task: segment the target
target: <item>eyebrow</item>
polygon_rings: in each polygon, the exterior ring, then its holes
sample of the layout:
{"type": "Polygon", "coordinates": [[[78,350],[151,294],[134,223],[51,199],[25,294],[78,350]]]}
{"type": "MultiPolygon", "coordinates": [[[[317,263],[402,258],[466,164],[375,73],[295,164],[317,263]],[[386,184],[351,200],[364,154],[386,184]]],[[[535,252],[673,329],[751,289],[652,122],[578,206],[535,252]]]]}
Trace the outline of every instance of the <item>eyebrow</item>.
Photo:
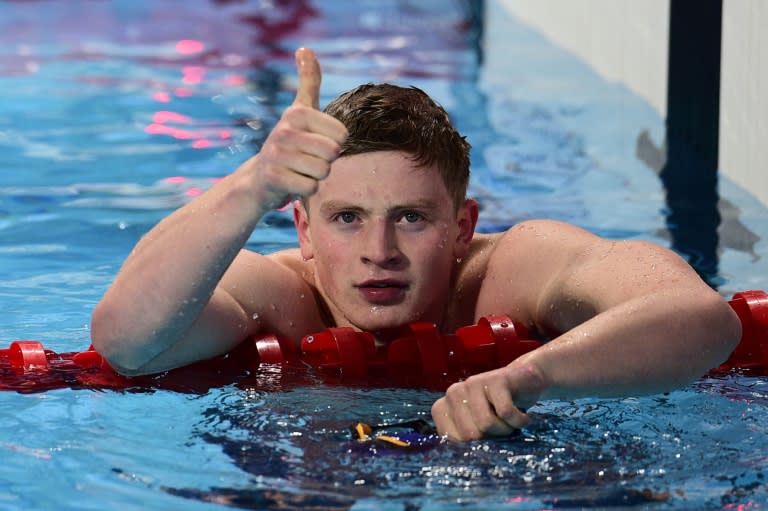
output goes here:
{"type": "MultiPolygon", "coordinates": [[[[363,206],[342,200],[330,200],[321,204],[320,211],[325,212],[342,211],[344,210],[349,211],[364,212],[368,210],[363,206]]],[[[437,209],[438,205],[435,201],[427,199],[428,200],[420,200],[408,203],[398,204],[388,209],[391,211],[399,211],[412,209],[423,210],[437,209]]]]}

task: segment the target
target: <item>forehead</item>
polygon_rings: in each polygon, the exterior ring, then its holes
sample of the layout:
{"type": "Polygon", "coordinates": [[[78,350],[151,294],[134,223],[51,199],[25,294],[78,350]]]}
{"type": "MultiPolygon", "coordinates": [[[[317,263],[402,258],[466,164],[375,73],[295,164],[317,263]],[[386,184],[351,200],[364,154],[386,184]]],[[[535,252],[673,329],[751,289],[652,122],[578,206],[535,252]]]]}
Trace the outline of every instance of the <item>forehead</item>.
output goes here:
{"type": "Polygon", "coordinates": [[[430,166],[423,166],[416,162],[406,153],[395,151],[381,151],[341,157],[333,163],[329,176],[319,184],[317,193],[310,198],[310,208],[329,202],[347,202],[373,208],[415,203],[431,203],[451,207],[451,198],[436,165],[430,166]]]}

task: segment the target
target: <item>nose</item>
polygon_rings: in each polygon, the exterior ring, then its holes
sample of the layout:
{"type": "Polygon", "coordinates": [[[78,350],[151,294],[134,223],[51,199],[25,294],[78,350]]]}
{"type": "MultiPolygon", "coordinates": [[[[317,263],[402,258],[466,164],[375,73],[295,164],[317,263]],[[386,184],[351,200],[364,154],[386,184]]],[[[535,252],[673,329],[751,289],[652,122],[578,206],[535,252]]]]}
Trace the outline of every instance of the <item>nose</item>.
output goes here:
{"type": "Polygon", "coordinates": [[[368,223],[367,227],[364,234],[365,238],[361,255],[361,259],[366,263],[371,263],[383,267],[391,267],[399,265],[403,259],[403,253],[399,250],[395,226],[385,219],[374,219],[368,223]]]}

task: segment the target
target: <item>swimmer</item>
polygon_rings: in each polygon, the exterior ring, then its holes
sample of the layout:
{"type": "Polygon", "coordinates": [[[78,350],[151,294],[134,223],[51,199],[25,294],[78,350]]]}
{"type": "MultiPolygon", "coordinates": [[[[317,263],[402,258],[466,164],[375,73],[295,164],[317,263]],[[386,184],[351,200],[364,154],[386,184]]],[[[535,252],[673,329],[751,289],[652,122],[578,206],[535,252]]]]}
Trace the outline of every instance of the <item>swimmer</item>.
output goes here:
{"type": "Polygon", "coordinates": [[[139,241],[91,316],[93,345],[121,374],[132,375],[155,373],[226,353],[250,336],[268,331],[294,339],[337,325],[373,332],[384,343],[392,330],[415,321],[433,322],[446,334],[489,314],[507,314],[549,342],[505,366],[453,384],[431,407],[438,433],[456,441],[506,435],[527,423],[526,409],[542,399],[637,395],[667,391],[686,384],[725,360],[739,341],[741,324],[727,302],[672,251],[648,242],[606,240],[574,226],[549,220],[529,220],[497,234],[476,234],[479,204],[466,196],[469,173],[469,144],[453,127],[445,111],[420,90],[383,84],[359,86],[319,110],[321,71],[316,55],[305,47],[295,53],[299,82],[296,99],[285,111],[258,152],[205,193],[165,218],[139,241]],[[263,256],[243,248],[264,213],[292,202],[299,247],[263,256]]]}

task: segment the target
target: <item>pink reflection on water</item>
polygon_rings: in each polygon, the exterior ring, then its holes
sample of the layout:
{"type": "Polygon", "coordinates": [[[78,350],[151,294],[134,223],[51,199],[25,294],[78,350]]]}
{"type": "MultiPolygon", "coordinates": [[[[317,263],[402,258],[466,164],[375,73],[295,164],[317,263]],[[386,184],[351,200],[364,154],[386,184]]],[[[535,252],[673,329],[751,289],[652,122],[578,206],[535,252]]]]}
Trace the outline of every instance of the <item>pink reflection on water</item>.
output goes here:
{"type": "Polygon", "coordinates": [[[186,66],[182,68],[183,77],[182,80],[184,84],[196,84],[200,83],[204,80],[206,69],[201,66],[186,66]]]}
{"type": "Polygon", "coordinates": [[[163,91],[156,91],[152,96],[153,99],[159,102],[164,103],[169,103],[171,99],[169,94],[167,92],[163,91]]]}
{"type": "Polygon", "coordinates": [[[194,131],[177,128],[158,123],[152,123],[145,128],[145,133],[153,135],[167,135],[180,140],[189,140],[198,138],[197,134],[194,131]]]}
{"type": "Polygon", "coordinates": [[[192,123],[192,119],[188,116],[176,112],[170,111],[158,111],[153,114],[153,122],[164,124],[162,123],[172,122],[186,124],[192,123]]]}
{"type": "Polygon", "coordinates": [[[176,50],[179,54],[186,55],[191,55],[195,54],[200,53],[204,50],[205,46],[201,41],[189,39],[179,40],[176,44],[176,50]]]}
{"type": "Polygon", "coordinates": [[[178,97],[187,97],[191,96],[195,93],[192,89],[183,87],[178,87],[174,89],[174,94],[178,97]]]}
{"type": "Polygon", "coordinates": [[[152,123],[146,126],[144,130],[147,134],[169,136],[178,140],[192,140],[191,148],[204,149],[224,145],[232,136],[231,130],[209,125],[205,127],[188,116],[177,112],[166,110],[160,110],[153,113],[152,123]],[[187,128],[181,128],[173,125],[175,124],[192,125],[187,128]]]}

